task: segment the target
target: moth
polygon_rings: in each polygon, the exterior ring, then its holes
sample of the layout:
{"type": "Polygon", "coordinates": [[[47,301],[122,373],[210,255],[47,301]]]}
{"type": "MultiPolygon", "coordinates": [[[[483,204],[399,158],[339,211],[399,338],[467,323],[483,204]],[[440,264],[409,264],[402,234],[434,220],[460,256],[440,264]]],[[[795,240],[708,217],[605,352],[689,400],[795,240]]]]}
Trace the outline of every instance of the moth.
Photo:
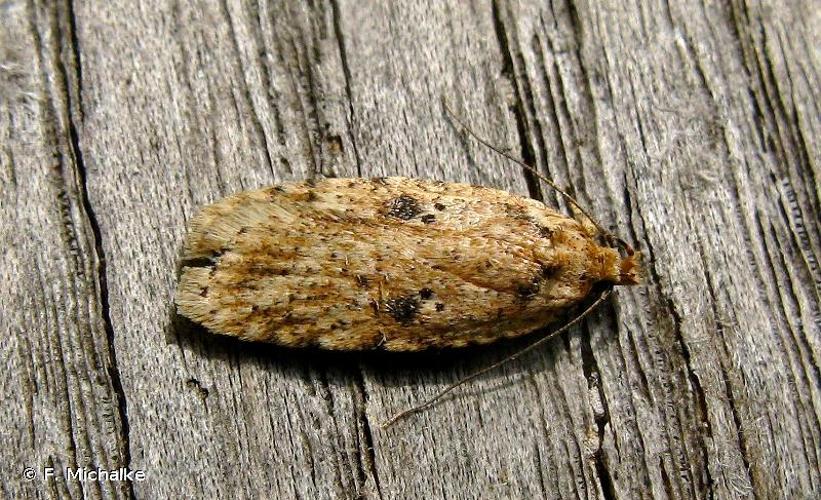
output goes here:
{"type": "Polygon", "coordinates": [[[328,179],[284,184],[231,196],[206,207],[193,219],[184,252],[184,266],[176,299],[180,313],[218,334],[294,347],[316,346],[324,349],[408,351],[485,344],[501,338],[521,336],[552,321],[583,300],[598,283],[621,285],[637,283],[634,256],[621,257],[617,249],[600,244],[595,228],[551,210],[538,201],[487,187],[398,177],[371,179],[328,179]]]}
{"type": "MultiPolygon", "coordinates": [[[[585,302],[592,290],[639,283],[637,255],[628,245],[601,228],[563,191],[559,190],[580,212],[578,220],[550,209],[541,202],[488,187],[400,177],[379,178],[333,178],[295,182],[235,194],[203,208],[190,224],[176,298],[179,313],[217,334],[292,347],[312,346],[335,350],[417,351],[432,348],[454,348],[524,335],[565,316],[569,310],[585,302]]],[[[529,167],[478,138],[481,142],[523,166],[529,167]]]]}

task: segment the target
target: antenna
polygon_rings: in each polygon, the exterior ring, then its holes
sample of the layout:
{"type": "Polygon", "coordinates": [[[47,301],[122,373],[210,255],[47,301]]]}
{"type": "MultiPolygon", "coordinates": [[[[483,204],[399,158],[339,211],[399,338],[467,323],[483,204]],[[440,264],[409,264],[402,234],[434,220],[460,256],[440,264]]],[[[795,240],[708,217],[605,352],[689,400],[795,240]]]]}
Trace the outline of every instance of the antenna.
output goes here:
{"type": "Polygon", "coordinates": [[[598,298],[583,311],[558,329],[537,340],[520,350],[494,363],[471,374],[450,385],[423,403],[401,412],[395,415],[381,425],[384,429],[409,416],[429,408],[446,395],[460,386],[515,359],[554,338],[579,322],[603,302],[605,301],[612,291],[612,286],[608,286],[601,294],[598,298]]]}
{"type": "Polygon", "coordinates": [[[543,175],[535,168],[495,146],[491,144],[475,132],[452,110],[443,95],[442,100],[442,104],[446,112],[458,125],[472,136],[477,141],[503,157],[519,165],[534,175],[553,189],[570,203],[589,220],[591,221],[599,232],[611,246],[617,246],[622,248],[628,256],[634,254],[633,248],[623,240],[606,229],[595,219],[577,202],[575,198],[558,186],[550,179],[543,175]]]}
{"type": "MultiPolygon", "coordinates": [[[[612,284],[602,291],[599,297],[586,308],[562,326],[514,353],[453,383],[423,403],[401,412],[388,419],[381,427],[384,429],[409,416],[422,411],[431,407],[453,390],[466,383],[515,359],[554,338],[578,323],[605,301],[612,291],[612,284]]],[[[606,229],[597,221],[570,195],[558,186],[550,179],[540,173],[536,169],[517,158],[503,151],[478,135],[454,113],[443,96],[442,104],[447,114],[462,128],[480,143],[507,159],[521,166],[556,191],[570,203],[592,223],[611,247],[623,249],[628,256],[632,256],[635,252],[630,245],[606,229]]]]}

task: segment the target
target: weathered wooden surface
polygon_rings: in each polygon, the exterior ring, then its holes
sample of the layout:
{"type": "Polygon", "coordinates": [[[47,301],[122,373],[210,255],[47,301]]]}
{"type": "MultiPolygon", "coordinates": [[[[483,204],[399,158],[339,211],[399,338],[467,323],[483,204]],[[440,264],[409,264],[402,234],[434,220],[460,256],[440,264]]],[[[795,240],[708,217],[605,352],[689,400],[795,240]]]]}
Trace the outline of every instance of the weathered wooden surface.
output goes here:
{"type": "Polygon", "coordinates": [[[277,498],[811,498],[821,491],[819,272],[819,9],[813,2],[438,2],[319,2],[9,1],[0,2],[0,201],[2,334],[0,483],[4,497],[277,498]],[[294,352],[211,337],[174,318],[175,267],[187,221],[199,206],[235,191],[318,174],[344,176],[397,174],[485,184],[558,202],[514,167],[458,133],[441,112],[442,95],[484,135],[531,162],[577,193],[581,203],[646,253],[647,286],[622,290],[582,327],[465,388],[432,409],[383,431],[378,423],[523,344],[417,356],[355,356],[294,352]],[[77,481],[65,468],[142,469],[143,481],[77,481]],[[24,479],[24,467],[33,467],[37,477],[24,479]]]}

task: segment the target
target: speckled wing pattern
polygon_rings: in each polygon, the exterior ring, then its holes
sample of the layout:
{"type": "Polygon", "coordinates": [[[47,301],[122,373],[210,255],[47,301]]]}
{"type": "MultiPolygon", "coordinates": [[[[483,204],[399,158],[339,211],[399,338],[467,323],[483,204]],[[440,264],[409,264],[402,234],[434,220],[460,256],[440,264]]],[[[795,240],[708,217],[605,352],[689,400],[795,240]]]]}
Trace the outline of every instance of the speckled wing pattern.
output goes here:
{"type": "Polygon", "coordinates": [[[204,207],[190,225],[176,300],[180,313],[215,333],[295,347],[308,346],[342,350],[384,349],[394,351],[411,351],[434,347],[456,347],[521,335],[557,319],[565,310],[583,300],[596,282],[627,283],[629,270],[615,249],[601,246],[591,232],[575,220],[552,211],[539,202],[494,189],[463,184],[394,177],[374,179],[328,179],[285,184],[260,190],[243,192],[204,207]]]}

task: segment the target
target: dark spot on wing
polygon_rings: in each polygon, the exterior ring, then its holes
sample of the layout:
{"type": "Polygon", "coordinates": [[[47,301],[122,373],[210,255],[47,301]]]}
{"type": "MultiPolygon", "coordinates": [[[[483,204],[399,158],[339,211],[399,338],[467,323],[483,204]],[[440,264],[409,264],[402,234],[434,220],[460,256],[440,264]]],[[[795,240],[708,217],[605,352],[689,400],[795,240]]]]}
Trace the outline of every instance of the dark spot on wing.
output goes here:
{"type": "Polygon", "coordinates": [[[395,320],[403,325],[408,325],[413,319],[417,313],[419,308],[419,303],[415,296],[406,296],[387,300],[385,304],[385,309],[395,320]]]}
{"type": "Polygon", "coordinates": [[[290,274],[290,269],[286,267],[281,267],[259,262],[250,262],[252,263],[239,264],[236,270],[242,274],[250,277],[269,276],[286,276],[290,274]]]}
{"type": "Polygon", "coordinates": [[[525,212],[525,209],[521,206],[516,204],[510,203],[505,203],[505,210],[506,214],[512,218],[517,219],[527,219],[529,218],[525,212]]]}
{"type": "Polygon", "coordinates": [[[445,209],[445,205],[441,203],[437,202],[438,203],[434,203],[434,208],[439,211],[441,211],[445,209]]]}
{"type": "Polygon", "coordinates": [[[433,290],[429,288],[425,287],[426,288],[422,288],[419,292],[420,297],[424,300],[427,300],[431,298],[433,294],[433,290]]]}
{"type": "Polygon", "coordinates": [[[319,198],[313,190],[308,190],[306,196],[306,201],[311,202],[315,201],[319,198]]]}
{"type": "Polygon", "coordinates": [[[437,312],[440,312],[444,310],[445,308],[445,304],[440,302],[439,302],[435,304],[435,308],[437,312]]]}
{"type": "Polygon", "coordinates": [[[536,278],[529,283],[525,283],[521,284],[517,287],[516,293],[519,298],[523,300],[529,300],[536,296],[540,288],[540,279],[536,278]]]}
{"type": "Polygon", "coordinates": [[[549,239],[553,237],[554,231],[548,227],[536,224],[536,227],[539,234],[542,238],[547,238],[549,239]]]}
{"type": "Polygon", "coordinates": [[[430,214],[426,214],[421,217],[421,221],[426,224],[430,224],[434,223],[436,219],[434,215],[430,214]]]}
{"type": "Polygon", "coordinates": [[[541,274],[544,279],[551,279],[556,276],[557,273],[561,270],[561,266],[554,264],[547,265],[541,265],[541,274]]]}
{"type": "MultiPolygon", "coordinates": [[[[187,267],[206,267],[213,266],[219,255],[212,257],[197,257],[193,258],[185,259],[181,262],[181,265],[187,267]]],[[[212,270],[213,273],[213,267],[212,270]]]]}
{"type": "Polygon", "coordinates": [[[421,211],[417,200],[410,196],[404,194],[389,201],[387,205],[387,215],[393,217],[403,220],[407,220],[411,219],[420,213],[421,211]]]}

